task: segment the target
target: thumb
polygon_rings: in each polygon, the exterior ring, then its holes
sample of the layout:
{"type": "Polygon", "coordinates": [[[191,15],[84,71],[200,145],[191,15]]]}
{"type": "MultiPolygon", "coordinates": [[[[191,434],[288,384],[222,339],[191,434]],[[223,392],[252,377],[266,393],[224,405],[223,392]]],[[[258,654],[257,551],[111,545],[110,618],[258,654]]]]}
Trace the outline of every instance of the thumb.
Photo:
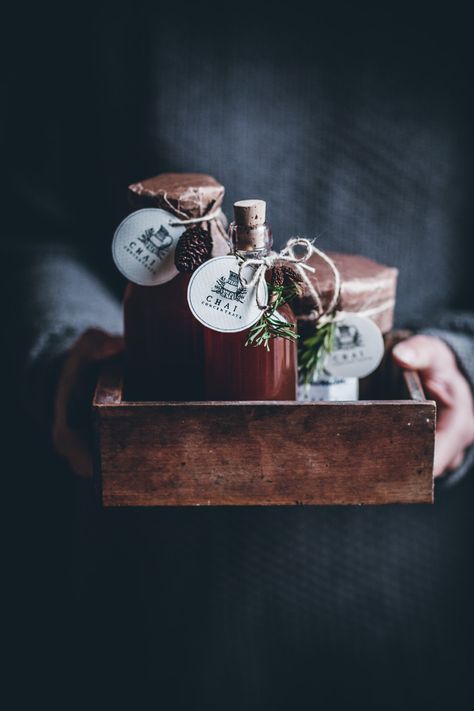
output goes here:
{"type": "Polygon", "coordinates": [[[401,342],[394,347],[392,353],[394,359],[401,367],[421,371],[428,371],[435,372],[439,370],[444,370],[447,365],[451,365],[454,359],[451,351],[447,345],[439,339],[432,336],[418,335],[407,339],[401,342]]]}

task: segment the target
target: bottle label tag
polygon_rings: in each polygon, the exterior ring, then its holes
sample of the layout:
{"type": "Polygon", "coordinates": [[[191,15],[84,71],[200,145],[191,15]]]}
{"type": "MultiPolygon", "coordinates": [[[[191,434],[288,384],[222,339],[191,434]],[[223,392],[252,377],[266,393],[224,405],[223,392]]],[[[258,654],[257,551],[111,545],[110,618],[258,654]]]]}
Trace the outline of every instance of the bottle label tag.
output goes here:
{"type": "Polygon", "coordinates": [[[132,213],[121,222],[115,232],[112,245],[112,253],[115,264],[119,271],[131,282],[144,286],[151,286],[163,284],[174,278],[178,273],[174,260],[175,249],[179,239],[185,230],[185,226],[175,224],[178,218],[170,212],[156,208],[145,208],[132,213]]]}
{"type": "MultiPolygon", "coordinates": [[[[213,330],[225,333],[244,331],[257,322],[264,311],[258,306],[256,289],[259,289],[259,304],[266,304],[268,300],[268,289],[264,280],[259,280],[258,285],[246,287],[242,284],[239,277],[240,263],[234,255],[215,257],[201,265],[192,275],[188,288],[188,302],[193,315],[204,325],[213,330]]],[[[255,267],[251,265],[247,267],[243,264],[242,275],[247,282],[253,275],[255,267]]]]}
{"type": "Polygon", "coordinates": [[[343,313],[336,319],[333,345],[333,349],[326,359],[324,366],[324,371],[335,377],[348,378],[362,378],[373,372],[379,366],[384,354],[384,343],[382,333],[376,324],[368,318],[350,313],[343,313]]]}

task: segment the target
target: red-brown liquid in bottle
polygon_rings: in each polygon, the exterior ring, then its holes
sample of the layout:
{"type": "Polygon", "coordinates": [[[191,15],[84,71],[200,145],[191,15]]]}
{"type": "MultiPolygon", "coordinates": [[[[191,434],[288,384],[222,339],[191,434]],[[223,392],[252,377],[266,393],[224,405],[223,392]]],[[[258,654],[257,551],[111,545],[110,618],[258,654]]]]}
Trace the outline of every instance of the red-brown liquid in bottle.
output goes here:
{"type": "MultiPolygon", "coordinates": [[[[206,328],[204,335],[205,379],[205,396],[207,400],[295,400],[297,383],[297,352],[295,342],[279,338],[271,340],[269,353],[263,346],[244,346],[249,332],[222,333],[206,328]]],[[[284,305],[279,311],[288,322],[295,322],[291,309],[284,305]]]]}
{"type": "MultiPolygon", "coordinates": [[[[249,331],[234,333],[223,333],[206,328],[204,333],[205,397],[209,400],[295,400],[297,385],[297,357],[296,342],[281,338],[270,339],[270,351],[263,346],[245,346],[249,331]]],[[[246,200],[234,203],[235,220],[229,227],[229,234],[235,251],[243,259],[264,258],[271,248],[272,241],[271,232],[265,221],[265,202],[261,200],[246,200]]],[[[279,312],[287,322],[295,324],[295,319],[289,305],[283,305],[279,312]]]]}
{"type": "Polygon", "coordinates": [[[204,400],[204,328],[193,316],[187,303],[187,290],[190,274],[179,274],[170,281],[162,285],[150,287],[129,283],[125,291],[124,304],[124,314],[126,357],[126,369],[125,386],[127,398],[143,400],[204,400]]]}

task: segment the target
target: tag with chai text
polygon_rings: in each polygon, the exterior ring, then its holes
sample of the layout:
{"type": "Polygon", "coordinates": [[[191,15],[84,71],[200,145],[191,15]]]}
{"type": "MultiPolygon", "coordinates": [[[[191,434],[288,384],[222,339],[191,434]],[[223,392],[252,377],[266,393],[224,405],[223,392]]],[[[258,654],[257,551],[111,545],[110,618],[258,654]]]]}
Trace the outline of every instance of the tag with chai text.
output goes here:
{"type": "Polygon", "coordinates": [[[382,333],[376,324],[368,318],[349,313],[341,313],[336,319],[332,352],[328,354],[324,366],[324,371],[335,377],[346,378],[363,378],[373,372],[379,365],[384,355],[384,343],[382,333]]]}
{"type": "Polygon", "coordinates": [[[185,230],[185,226],[174,224],[179,220],[172,213],[156,208],[145,208],[132,213],[122,221],[115,232],[112,245],[112,251],[114,262],[118,269],[129,281],[142,286],[153,286],[163,284],[172,279],[179,273],[175,266],[174,255],[178,240],[185,230]]]}
{"type": "MultiPolygon", "coordinates": [[[[189,306],[195,318],[210,329],[225,333],[237,332],[246,330],[259,320],[263,312],[257,302],[257,288],[260,304],[268,304],[268,287],[263,279],[253,286],[245,286],[239,277],[240,269],[240,263],[234,255],[228,255],[211,259],[200,266],[192,275],[188,288],[188,300],[189,306]]],[[[255,266],[246,267],[245,262],[242,271],[242,276],[246,282],[250,281],[254,273],[255,266]]]]}

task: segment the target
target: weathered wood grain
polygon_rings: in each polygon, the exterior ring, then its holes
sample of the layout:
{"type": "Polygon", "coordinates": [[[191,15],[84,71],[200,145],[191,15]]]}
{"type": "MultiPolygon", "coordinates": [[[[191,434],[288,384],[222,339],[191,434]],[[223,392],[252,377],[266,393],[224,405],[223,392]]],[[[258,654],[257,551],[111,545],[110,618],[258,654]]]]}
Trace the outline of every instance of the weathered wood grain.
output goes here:
{"type": "Polygon", "coordinates": [[[434,402],[425,401],[417,375],[405,377],[405,383],[413,399],[340,403],[180,403],[132,403],[121,400],[121,374],[117,368],[103,372],[94,401],[94,415],[98,438],[97,474],[100,479],[103,505],[110,506],[340,504],[431,503],[433,488],[432,470],[436,410],[434,402]]]}

